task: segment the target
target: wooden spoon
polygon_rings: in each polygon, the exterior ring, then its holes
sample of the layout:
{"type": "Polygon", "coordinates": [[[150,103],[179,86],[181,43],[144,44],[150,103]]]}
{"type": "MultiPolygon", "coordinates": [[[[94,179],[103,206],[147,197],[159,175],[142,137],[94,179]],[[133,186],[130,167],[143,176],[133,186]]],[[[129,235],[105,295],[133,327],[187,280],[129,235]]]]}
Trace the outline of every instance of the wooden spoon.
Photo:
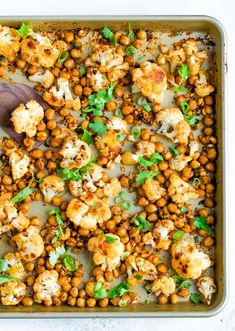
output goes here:
{"type": "MultiPolygon", "coordinates": [[[[19,84],[15,83],[13,84],[0,84],[0,125],[6,133],[7,133],[17,141],[17,142],[22,143],[24,138],[25,138],[25,134],[19,134],[15,132],[10,120],[11,116],[11,112],[17,108],[21,103],[26,103],[31,100],[35,100],[43,107],[44,111],[51,107],[49,106],[37,92],[31,87],[24,84],[19,84]]],[[[43,143],[36,141],[34,148],[43,143]]]]}

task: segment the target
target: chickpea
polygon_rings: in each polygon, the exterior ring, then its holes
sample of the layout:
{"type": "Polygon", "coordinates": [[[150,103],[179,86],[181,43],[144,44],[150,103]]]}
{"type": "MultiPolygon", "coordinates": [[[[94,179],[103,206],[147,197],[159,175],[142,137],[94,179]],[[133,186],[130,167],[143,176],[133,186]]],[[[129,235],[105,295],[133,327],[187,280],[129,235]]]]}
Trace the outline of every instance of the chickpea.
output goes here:
{"type": "Polygon", "coordinates": [[[156,178],[157,180],[160,184],[164,184],[166,179],[164,175],[163,174],[159,174],[159,176],[158,174],[156,178]]]}
{"type": "Polygon", "coordinates": [[[139,197],[138,204],[140,206],[145,207],[149,204],[149,200],[147,198],[141,197],[140,199],[139,197]]]}
{"type": "Polygon", "coordinates": [[[23,214],[27,214],[29,211],[29,205],[26,203],[22,203],[19,209],[23,214]]]}
{"type": "Polygon", "coordinates": [[[48,130],[54,130],[56,128],[57,124],[55,120],[50,120],[48,121],[46,126],[48,130]]]}
{"type": "Polygon", "coordinates": [[[116,98],[121,98],[123,95],[124,91],[122,86],[120,85],[118,85],[115,87],[114,94],[116,98]]]}
{"type": "Polygon", "coordinates": [[[213,105],[214,101],[212,96],[209,95],[204,98],[205,104],[210,106],[213,105]]]}
{"type": "Polygon", "coordinates": [[[69,292],[70,295],[74,298],[78,297],[78,291],[77,287],[72,287],[70,291],[69,292]]]}
{"type": "Polygon", "coordinates": [[[159,153],[162,153],[164,151],[164,147],[162,143],[160,142],[156,142],[155,145],[155,151],[159,153]]]}
{"type": "Polygon", "coordinates": [[[209,236],[207,237],[202,241],[204,242],[202,242],[205,247],[210,247],[214,246],[215,241],[214,238],[213,238],[209,236]]]}
{"type": "Polygon", "coordinates": [[[140,40],[146,40],[147,36],[147,32],[144,30],[139,30],[137,34],[137,38],[140,40]]]}
{"type": "Polygon", "coordinates": [[[115,111],[117,107],[117,105],[115,101],[110,101],[106,103],[106,107],[108,111],[115,111]]]}
{"type": "Polygon", "coordinates": [[[74,33],[71,31],[67,31],[69,32],[66,32],[64,36],[64,41],[65,39],[66,43],[72,43],[70,42],[74,41],[74,33]]]}
{"type": "Polygon", "coordinates": [[[50,171],[55,170],[57,166],[55,162],[50,160],[51,161],[48,161],[47,165],[47,169],[50,171]]]}
{"type": "Polygon", "coordinates": [[[215,148],[211,148],[213,149],[209,149],[207,153],[207,157],[211,160],[215,160],[217,157],[217,153],[215,148]]]}
{"type": "Polygon", "coordinates": [[[81,58],[81,51],[75,48],[73,48],[70,52],[71,57],[76,58],[76,59],[81,58]]]}
{"type": "Polygon", "coordinates": [[[205,165],[209,160],[205,155],[201,155],[199,158],[199,162],[203,165],[205,165]]]}
{"type": "Polygon", "coordinates": [[[38,265],[45,265],[45,259],[43,257],[39,257],[37,261],[38,265]]]}
{"type": "Polygon", "coordinates": [[[61,301],[63,302],[67,301],[68,297],[68,293],[64,291],[62,291],[60,297],[61,301]]]}
{"type": "Polygon", "coordinates": [[[96,305],[96,299],[94,298],[88,298],[87,301],[87,306],[90,307],[95,307],[96,305]]]}
{"type": "Polygon", "coordinates": [[[104,298],[100,300],[99,301],[98,303],[100,307],[104,308],[108,306],[109,300],[108,298],[104,298]]]}
{"type": "Polygon", "coordinates": [[[122,45],[126,46],[130,45],[130,40],[128,36],[124,35],[122,35],[119,41],[122,45]]]}
{"type": "Polygon", "coordinates": [[[215,201],[214,200],[210,198],[206,198],[204,202],[204,206],[208,208],[213,208],[215,205],[215,201]]]}
{"type": "Polygon", "coordinates": [[[200,162],[196,161],[198,160],[193,160],[193,162],[192,160],[190,164],[192,168],[192,169],[196,169],[200,167],[200,162]]]}
{"type": "Polygon", "coordinates": [[[32,306],[33,304],[33,299],[30,297],[24,297],[22,300],[22,304],[25,306],[32,306]]]}
{"type": "Polygon", "coordinates": [[[122,113],[125,115],[127,115],[133,112],[133,107],[129,105],[124,105],[122,108],[122,113]]]}
{"type": "Polygon", "coordinates": [[[182,170],[182,176],[186,178],[190,178],[193,177],[194,173],[192,169],[193,168],[191,168],[187,166],[182,170]]]}
{"type": "Polygon", "coordinates": [[[168,163],[163,161],[159,163],[158,166],[160,171],[166,171],[164,170],[168,169],[168,163]]]}
{"type": "Polygon", "coordinates": [[[76,287],[80,286],[81,282],[81,279],[77,277],[73,277],[71,281],[71,285],[74,287],[76,287]]]}
{"type": "Polygon", "coordinates": [[[163,153],[163,158],[167,161],[171,159],[172,157],[172,155],[170,151],[167,151],[163,153]]]}
{"type": "Polygon", "coordinates": [[[167,202],[166,199],[161,197],[162,198],[159,198],[156,202],[156,203],[158,207],[162,207],[166,206],[167,202]]]}
{"type": "Polygon", "coordinates": [[[57,207],[61,205],[60,204],[62,203],[62,198],[57,196],[56,196],[52,198],[52,204],[57,207]]]}
{"type": "Polygon", "coordinates": [[[178,294],[179,296],[184,298],[188,296],[189,295],[189,291],[186,289],[182,289],[178,294]]]}
{"type": "Polygon", "coordinates": [[[83,308],[81,307],[85,307],[86,303],[86,301],[83,297],[79,297],[76,302],[76,304],[77,306],[83,308]]]}
{"type": "Polygon", "coordinates": [[[32,287],[35,281],[35,276],[31,275],[26,278],[26,282],[28,286],[32,287]]]}
{"type": "Polygon", "coordinates": [[[161,263],[157,265],[157,270],[161,273],[167,273],[168,272],[168,268],[167,264],[163,263],[161,263]]]}
{"type": "Polygon", "coordinates": [[[151,134],[149,129],[142,129],[141,132],[141,139],[145,141],[149,141],[150,137],[150,133],[151,134]]]}
{"type": "Polygon", "coordinates": [[[85,287],[86,292],[88,295],[88,296],[92,297],[94,293],[93,292],[94,284],[96,283],[92,282],[88,282],[85,287]]]}
{"type": "Polygon", "coordinates": [[[166,63],[166,59],[164,55],[160,54],[157,58],[157,63],[160,65],[164,65],[166,63]]]}
{"type": "Polygon", "coordinates": [[[169,303],[168,302],[168,300],[167,296],[163,295],[165,294],[160,294],[158,298],[158,303],[162,305],[169,303]]]}
{"type": "Polygon", "coordinates": [[[116,226],[116,222],[114,220],[110,220],[106,222],[106,228],[111,231],[111,232],[115,230],[116,226]]]}
{"type": "Polygon", "coordinates": [[[122,176],[120,179],[120,183],[122,187],[128,187],[129,183],[129,178],[126,176],[122,176]]]}
{"type": "Polygon", "coordinates": [[[12,178],[10,176],[6,175],[4,175],[2,181],[4,185],[12,185],[12,178]]]}
{"type": "Polygon", "coordinates": [[[31,272],[34,270],[34,263],[32,262],[27,262],[25,266],[26,271],[31,272]]]}
{"type": "Polygon", "coordinates": [[[33,158],[38,159],[42,157],[43,156],[43,152],[38,148],[35,149],[30,153],[33,158]]]}
{"type": "Polygon", "coordinates": [[[75,306],[76,304],[76,298],[71,296],[69,296],[67,300],[67,304],[71,306],[75,306]]]}
{"type": "Polygon", "coordinates": [[[33,75],[37,73],[38,71],[38,67],[34,65],[33,65],[29,66],[29,67],[27,71],[30,75],[33,75]]]}
{"type": "Polygon", "coordinates": [[[145,212],[152,213],[153,213],[157,211],[157,207],[153,204],[148,204],[150,205],[146,206],[145,210],[147,211],[145,212]]]}
{"type": "Polygon", "coordinates": [[[175,214],[177,212],[178,208],[176,204],[174,203],[169,203],[171,204],[167,204],[169,205],[167,206],[170,213],[174,213],[175,214]]]}
{"type": "Polygon", "coordinates": [[[179,299],[178,295],[174,293],[170,295],[170,301],[173,305],[174,304],[178,303],[179,299]]]}
{"type": "Polygon", "coordinates": [[[83,92],[83,87],[80,85],[75,85],[74,88],[74,93],[79,96],[81,96],[83,92]]]}
{"type": "Polygon", "coordinates": [[[49,108],[49,110],[48,108],[45,112],[45,116],[47,120],[52,120],[55,114],[55,113],[54,109],[49,108]]]}
{"type": "Polygon", "coordinates": [[[44,131],[39,131],[41,132],[37,132],[36,136],[38,141],[45,141],[47,139],[48,135],[48,133],[44,131]]]}

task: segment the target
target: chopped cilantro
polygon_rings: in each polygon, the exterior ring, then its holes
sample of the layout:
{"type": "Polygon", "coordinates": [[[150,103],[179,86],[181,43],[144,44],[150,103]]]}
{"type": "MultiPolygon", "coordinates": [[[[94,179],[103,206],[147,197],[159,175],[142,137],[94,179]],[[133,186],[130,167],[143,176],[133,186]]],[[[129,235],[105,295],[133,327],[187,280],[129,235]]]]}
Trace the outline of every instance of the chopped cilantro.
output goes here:
{"type": "Polygon", "coordinates": [[[144,277],[141,275],[137,274],[134,276],[137,280],[140,280],[144,277]]]}
{"type": "Polygon", "coordinates": [[[87,72],[85,66],[80,65],[82,66],[79,67],[79,71],[82,76],[86,75],[87,72]]]}
{"type": "Polygon", "coordinates": [[[117,140],[120,142],[124,140],[126,136],[125,134],[118,134],[117,136],[117,140]]]}
{"type": "Polygon", "coordinates": [[[139,184],[144,184],[147,179],[149,178],[153,178],[159,174],[159,171],[145,170],[140,172],[139,172],[136,177],[136,182],[139,184]]]}
{"type": "Polygon", "coordinates": [[[116,39],[114,34],[108,27],[104,27],[102,31],[103,37],[108,40],[115,46],[116,46],[116,39]]]}
{"type": "Polygon", "coordinates": [[[185,279],[178,275],[174,275],[171,277],[175,280],[177,289],[179,290],[184,289],[189,289],[192,285],[189,279],[185,279]]]}
{"type": "Polygon", "coordinates": [[[0,284],[6,283],[12,281],[17,280],[17,278],[13,277],[0,275],[0,284]]]}
{"type": "Polygon", "coordinates": [[[131,42],[133,40],[134,36],[134,34],[131,28],[131,24],[129,21],[128,26],[128,36],[131,42]]]}
{"type": "Polygon", "coordinates": [[[151,103],[147,102],[147,99],[142,97],[140,97],[137,101],[137,105],[141,106],[145,111],[150,112],[152,111],[152,107],[151,103]]]}
{"type": "Polygon", "coordinates": [[[106,241],[110,243],[114,243],[114,242],[118,241],[118,238],[114,237],[111,237],[106,235],[106,241]]]}
{"type": "Polygon", "coordinates": [[[92,144],[93,140],[92,136],[87,129],[83,128],[84,127],[80,127],[77,129],[79,133],[80,129],[81,131],[82,129],[83,133],[81,137],[81,140],[85,142],[89,145],[92,144]]]}
{"type": "Polygon", "coordinates": [[[89,128],[93,130],[98,136],[101,136],[105,134],[107,130],[106,125],[102,123],[99,119],[96,118],[95,117],[94,122],[89,124],[89,128]]]}
{"type": "Polygon", "coordinates": [[[74,257],[70,255],[66,255],[63,259],[63,262],[67,270],[71,271],[72,272],[76,271],[78,269],[78,265],[75,262],[75,261],[74,257]]]}
{"type": "Polygon", "coordinates": [[[107,292],[102,283],[99,281],[100,282],[96,282],[93,288],[94,296],[95,299],[99,300],[105,298],[107,296],[107,292]]]}
{"type": "Polygon", "coordinates": [[[133,206],[133,202],[131,200],[127,200],[125,197],[125,194],[122,190],[122,193],[121,191],[117,197],[115,197],[114,202],[123,209],[126,210],[130,210],[133,206]]]}
{"type": "Polygon", "coordinates": [[[133,45],[131,45],[127,47],[126,50],[125,49],[127,55],[135,56],[134,55],[136,54],[137,50],[133,45]]]}
{"type": "Polygon", "coordinates": [[[208,223],[207,219],[202,216],[198,216],[200,217],[196,217],[195,220],[193,224],[199,229],[201,229],[207,231],[209,234],[212,230],[211,228],[208,224],[208,223]]]}
{"type": "Polygon", "coordinates": [[[28,35],[29,31],[31,28],[32,27],[28,24],[24,23],[22,23],[20,28],[17,30],[16,29],[17,34],[21,36],[22,37],[24,37],[28,35]]]}
{"type": "Polygon", "coordinates": [[[175,157],[179,155],[179,152],[177,148],[173,146],[171,148],[170,146],[170,151],[173,157],[175,157]]]}
{"type": "Polygon", "coordinates": [[[174,92],[179,93],[177,92],[186,93],[187,89],[184,87],[175,85],[173,88],[174,92]]]}
{"type": "Polygon", "coordinates": [[[129,292],[129,287],[128,285],[123,283],[122,281],[120,284],[115,287],[111,288],[109,294],[110,298],[115,298],[113,297],[121,296],[129,292]]]}
{"type": "Polygon", "coordinates": [[[60,64],[64,63],[69,56],[69,52],[64,50],[63,49],[60,53],[60,54],[57,61],[58,61],[59,65],[60,64]]]}
{"type": "Polygon", "coordinates": [[[6,260],[2,259],[0,259],[0,272],[6,272],[8,268],[8,264],[6,260]]]}
{"type": "Polygon", "coordinates": [[[185,64],[181,64],[178,68],[178,72],[181,77],[185,80],[187,80],[190,76],[189,69],[187,65],[185,64]]]}
{"type": "Polygon", "coordinates": [[[181,109],[184,115],[187,115],[190,109],[189,105],[186,101],[182,101],[180,104],[181,109]]]}
{"type": "Polygon", "coordinates": [[[187,213],[188,209],[187,207],[183,206],[180,208],[181,213],[183,214],[187,213]]]}
{"type": "Polygon", "coordinates": [[[199,304],[201,299],[200,294],[196,293],[191,293],[190,298],[191,301],[196,304],[199,304]]]}
{"type": "Polygon", "coordinates": [[[142,232],[146,232],[148,231],[152,228],[152,224],[148,221],[142,216],[137,216],[137,219],[134,220],[134,224],[138,227],[136,228],[142,232]]]}
{"type": "Polygon", "coordinates": [[[193,125],[191,126],[195,125],[197,120],[195,116],[191,115],[185,115],[184,117],[187,122],[191,125],[193,125]]]}

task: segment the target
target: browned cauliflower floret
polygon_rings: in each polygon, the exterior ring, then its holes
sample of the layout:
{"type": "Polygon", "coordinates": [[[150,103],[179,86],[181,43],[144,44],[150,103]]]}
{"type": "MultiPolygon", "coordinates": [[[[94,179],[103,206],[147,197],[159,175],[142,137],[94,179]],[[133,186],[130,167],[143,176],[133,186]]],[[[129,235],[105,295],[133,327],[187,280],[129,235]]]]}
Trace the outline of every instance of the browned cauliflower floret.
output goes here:
{"type": "Polygon", "coordinates": [[[42,183],[40,183],[40,188],[43,194],[44,198],[44,200],[46,203],[50,203],[54,196],[55,196],[59,193],[64,191],[64,181],[57,176],[55,175],[49,175],[51,176],[44,177],[42,183]]]}
{"type": "Polygon", "coordinates": [[[9,163],[11,167],[12,176],[13,180],[19,179],[23,177],[28,171],[28,170],[30,163],[30,159],[22,150],[18,150],[11,153],[9,157],[9,163]]]}
{"type": "Polygon", "coordinates": [[[120,260],[121,256],[124,251],[124,246],[122,242],[120,240],[119,236],[110,233],[106,234],[100,234],[99,236],[90,238],[88,242],[88,250],[93,253],[94,253],[93,258],[93,260],[96,265],[100,265],[103,270],[107,269],[111,271],[115,269],[120,262],[120,260]]]}
{"type": "Polygon", "coordinates": [[[173,269],[182,277],[195,279],[199,278],[204,271],[212,265],[212,262],[207,254],[199,250],[192,240],[192,243],[184,239],[181,239],[172,245],[171,251],[172,257],[171,261],[173,269]]]}
{"type": "Polygon", "coordinates": [[[93,68],[89,67],[87,71],[87,78],[88,78],[90,82],[92,87],[93,87],[94,92],[99,92],[97,91],[103,90],[107,88],[109,84],[109,82],[105,75],[100,72],[99,71],[97,68],[93,68]]]}
{"type": "Polygon", "coordinates": [[[172,242],[172,241],[169,236],[170,232],[174,230],[174,224],[171,220],[165,219],[162,220],[156,223],[153,230],[153,236],[155,244],[154,247],[157,249],[168,250],[172,242]]]}
{"type": "Polygon", "coordinates": [[[11,117],[11,122],[12,120],[14,126],[14,130],[18,133],[26,133],[28,137],[32,137],[35,136],[37,130],[37,126],[39,122],[43,119],[44,115],[44,111],[40,104],[38,104],[35,100],[31,100],[25,104],[21,104],[12,112],[11,117]]]}
{"type": "Polygon", "coordinates": [[[158,66],[157,64],[153,63],[147,61],[141,64],[139,68],[132,70],[132,79],[134,83],[141,91],[143,95],[147,97],[151,102],[160,103],[163,101],[164,95],[167,88],[167,80],[165,71],[158,66]]]}
{"type": "Polygon", "coordinates": [[[110,182],[111,183],[106,183],[103,189],[103,194],[109,198],[111,198],[117,196],[121,190],[121,185],[118,179],[116,178],[112,178],[110,182]]]}
{"type": "Polygon", "coordinates": [[[158,112],[156,116],[157,121],[160,125],[160,127],[157,131],[158,134],[161,134],[165,136],[171,140],[176,143],[185,144],[185,146],[188,142],[188,137],[190,133],[190,125],[186,122],[182,113],[178,108],[168,108],[158,112]]]}
{"type": "Polygon", "coordinates": [[[67,217],[75,224],[85,229],[94,229],[98,222],[101,226],[105,220],[106,221],[111,218],[111,211],[108,205],[107,199],[101,199],[97,198],[94,194],[90,193],[86,194],[80,195],[80,199],[72,199],[69,203],[66,212],[67,217]]]}
{"type": "Polygon", "coordinates": [[[71,91],[69,87],[69,83],[67,79],[66,79],[62,77],[57,80],[58,88],[56,86],[52,86],[49,91],[45,91],[43,95],[44,100],[50,105],[55,107],[59,107],[66,106],[67,108],[71,108],[76,111],[80,109],[81,106],[80,99],[81,98],[77,97],[73,98],[71,91]]]}
{"type": "Polygon", "coordinates": [[[47,36],[43,36],[39,34],[32,31],[30,31],[29,36],[22,39],[21,44],[21,58],[31,65],[47,67],[48,68],[53,66],[58,58],[60,53],[58,49],[54,47],[51,41],[47,36]]]}
{"type": "Polygon", "coordinates": [[[37,277],[35,282],[33,286],[34,294],[34,298],[35,302],[39,303],[43,302],[47,304],[52,303],[52,299],[54,296],[59,297],[61,293],[61,287],[58,283],[58,276],[59,276],[56,270],[47,270],[43,272],[37,277]]]}
{"type": "Polygon", "coordinates": [[[190,156],[195,156],[193,155],[201,150],[201,148],[199,142],[197,139],[194,139],[190,141],[189,144],[190,152],[190,156]]]}
{"type": "Polygon", "coordinates": [[[21,254],[23,260],[28,261],[30,261],[34,260],[42,254],[44,249],[44,245],[43,240],[39,233],[39,229],[35,226],[30,225],[26,231],[18,234],[13,237],[12,236],[12,240],[16,242],[18,249],[21,254]]]}
{"type": "MultiPolygon", "coordinates": [[[[129,69],[129,65],[126,61],[125,63],[123,56],[117,53],[115,48],[111,46],[103,45],[101,45],[93,54],[86,59],[85,64],[88,67],[96,68],[99,71],[95,73],[95,75],[99,75],[99,84],[100,86],[101,78],[101,73],[103,73],[107,74],[108,80],[111,81],[115,81],[124,77],[129,69]]],[[[94,88],[100,89],[96,84],[94,88]]],[[[88,71],[89,73],[89,68],[88,71]]]]}
{"type": "Polygon", "coordinates": [[[13,220],[12,218],[11,226],[21,232],[27,229],[30,223],[29,219],[20,211],[18,215],[13,220]]]}
{"type": "Polygon", "coordinates": [[[137,160],[139,156],[142,156],[151,157],[152,153],[153,155],[155,151],[155,147],[154,143],[146,141],[140,141],[135,144],[135,146],[137,151],[136,154],[137,160]]]}
{"type": "Polygon", "coordinates": [[[63,168],[71,169],[75,168],[79,168],[83,167],[87,165],[91,158],[91,150],[86,142],[80,140],[76,135],[72,135],[65,138],[64,142],[63,142],[61,150],[59,152],[63,157],[63,158],[60,164],[63,168]]]}
{"type": "Polygon", "coordinates": [[[170,184],[168,188],[168,192],[172,200],[177,203],[184,203],[191,199],[196,199],[200,196],[199,195],[195,189],[194,187],[187,183],[178,176],[176,174],[172,174],[169,178],[170,184]]]}
{"type": "Polygon", "coordinates": [[[22,279],[26,273],[23,265],[21,261],[21,257],[20,253],[16,252],[17,253],[8,253],[4,256],[4,260],[6,261],[8,266],[7,273],[12,277],[14,277],[18,279],[22,279]]]}
{"type": "Polygon", "coordinates": [[[152,263],[147,260],[140,257],[135,257],[131,255],[127,257],[125,261],[127,266],[127,272],[128,276],[127,281],[130,286],[135,286],[144,281],[153,281],[157,276],[157,272],[156,268],[152,263]]]}
{"type": "Polygon", "coordinates": [[[33,75],[29,76],[28,79],[33,82],[41,84],[44,88],[49,89],[52,85],[54,81],[54,76],[51,71],[47,70],[46,69],[45,73],[41,74],[43,73],[38,72],[33,75]]]}
{"type": "Polygon", "coordinates": [[[208,55],[206,50],[200,51],[195,40],[191,39],[188,39],[183,45],[183,47],[187,57],[187,64],[189,68],[189,71],[191,75],[197,75],[199,72],[200,68],[204,61],[204,60],[208,58],[208,55]]]}
{"type": "Polygon", "coordinates": [[[1,285],[0,287],[0,291],[1,303],[4,305],[15,305],[19,304],[26,294],[26,285],[22,282],[18,280],[14,280],[1,285]]]}
{"type": "Polygon", "coordinates": [[[15,29],[8,27],[4,27],[0,26],[0,55],[4,56],[8,61],[13,62],[16,56],[20,49],[20,37],[17,33],[15,29]]]}
{"type": "Polygon", "coordinates": [[[199,278],[197,282],[197,287],[198,291],[202,294],[203,298],[203,301],[207,302],[208,305],[210,305],[213,293],[216,293],[217,289],[213,278],[208,276],[203,276],[199,278]]]}
{"type": "Polygon", "coordinates": [[[163,275],[157,279],[153,282],[151,287],[152,293],[153,293],[157,296],[160,296],[158,295],[162,294],[168,297],[169,296],[174,293],[176,289],[176,285],[174,280],[172,277],[164,275],[163,275]]]}
{"type": "Polygon", "coordinates": [[[196,88],[195,86],[195,92],[196,92],[198,96],[203,97],[205,97],[209,95],[214,92],[214,86],[211,85],[207,83],[202,83],[196,82],[195,84],[196,88]]]}
{"type": "Polygon", "coordinates": [[[153,179],[149,178],[145,181],[145,182],[142,187],[147,197],[150,201],[154,201],[162,197],[166,192],[166,190],[162,187],[161,186],[159,182],[153,179]]]}
{"type": "Polygon", "coordinates": [[[166,60],[169,62],[170,66],[170,72],[173,73],[177,67],[183,63],[186,59],[186,55],[183,49],[181,48],[179,49],[173,49],[169,50],[168,54],[166,56],[166,60]]]}
{"type": "Polygon", "coordinates": [[[191,156],[177,155],[177,156],[171,159],[169,163],[171,169],[178,171],[181,171],[188,163],[189,162],[193,159],[192,158],[191,156]]]}
{"type": "Polygon", "coordinates": [[[106,126],[108,130],[113,130],[118,132],[119,133],[127,133],[128,131],[128,125],[126,121],[121,119],[121,118],[113,116],[107,123],[106,126]]]}

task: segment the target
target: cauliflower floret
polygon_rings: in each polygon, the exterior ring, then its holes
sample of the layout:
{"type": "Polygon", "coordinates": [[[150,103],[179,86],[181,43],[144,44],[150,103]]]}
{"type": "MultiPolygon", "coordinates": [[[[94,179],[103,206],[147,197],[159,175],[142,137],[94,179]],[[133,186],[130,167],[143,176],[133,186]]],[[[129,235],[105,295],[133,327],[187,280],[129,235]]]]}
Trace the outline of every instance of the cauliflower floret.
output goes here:
{"type": "Polygon", "coordinates": [[[191,156],[177,155],[177,156],[171,159],[169,163],[171,169],[178,171],[181,171],[187,164],[189,162],[193,159],[192,158],[191,156]]]}
{"type": "Polygon", "coordinates": [[[20,37],[17,33],[15,29],[8,27],[4,27],[0,26],[0,55],[4,56],[8,61],[13,62],[17,54],[20,49],[20,37]]]}
{"type": "Polygon", "coordinates": [[[20,134],[21,133],[26,133],[28,137],[32,137],[35,136],[37,130],[37,126],[39,122],[43,119],[44,115],[44,111],[40,104],[38,104],[35,100],[31,100],[25,104],[21,104],[12,112],[11,116],[11,120],[13,123],[15,132],[20,134]]]}
{"type": "Polygon", "coordinates": [[[43,36],[37,33],[35,33],[31,30],[28,35],[31,37],[26,37],[22,39],[21,44],[21,55],[22,59],[29,63],[29,64],[37,66],[42,66],[48,68],[53,66],[58,58],[60,53],[58,49],[53,46],[51,41],[47,36],[43,36]]]}
{"type": "Polygon", "coordinates": [[[153,235],[155,243],[155,246],[153,246],[157,249],[168,250],[172,242],[172,241],[169,237],[170,232],[174,230],[174,223],[170,220],[166,219],[164,219],[156,223],[153,230],[153,235]]]}
{"type": "Polygon", "coordinates": [[[208,58],[208,55],[206,50],[200,51],[199,50],[195,40],[191,39],[188,39],[183,45],[184,50],[187,56],[187,62],[189,69],[190,74],[193,75],[197,75],[199,72],[200,68],[204,61],[204,60],[208,58]]]}
{"type": "Polygon", "coordinates": [[[92,229],[96,227],[97,223],[101,225],[106,221],[111,218],[111,211],[108,205],[107,199],[101,199],[97,198],[94,194],[91,193],[80,196],[80,199],[73,199],[70,201],[66,211],[66,214],[70,221],[84,229],[92,229]]]}
{"type": "Polygon", "coordinates": [[[135,286],[144,281],[153,281],[157,276],[157,272],[156,268],[152,263],[147,260],[140,257],[135,258],[133,255],[131,255],[127,257],[125,261],[127,266],[127,272],[128,276],[127,281],[130,286],[135,286]]]}
{"type": "Polygon", "coordinates": [[[52,86],[49,91],[45,91],[43,95],[43,99],[50,105],[56,107],[61,107],[66,106],[67,108],[71,108],[76,111],[80,109],[81,105],[79,96],[74,99],[70,90],[68,80],[62,77],[57,80],[58,88],[56,86],[52,86]]]}
{"type": "Polygon", "coordinates": [[[43,272],[37,277],[35,282],[33,286],[34,294],[34,298],[35,302],[40,303],[44,302],[47,303],[51,302],[53,296],[59,297],[61,293],[61,287],[58,283],[58,272],[55,270],[47,270],[43,272]]]}
{"type": "Polygon", "coordinates": [[[158,296],[161,294],[162,294],[168,297],[169,296],[174,293],[176,289],[176,285],[174,279],[171,277],[164,275],[162,275],[161,278],[156,279],[152,284],[151,289],[153,293],[157,296],[158,296]]]}
{"type": "Polygon", "coordinates": [[[199,278],[204,271],[212,265],[212,262],[207,254],[199,250],[195,244],[184,239],[181,239],[172,245],[171,250],[172,257],[171,261],[173,269],[182,277],[195,279],[199,278]]]}
{"type": "Polygon", "coordinates": [[[197,139],[194,139],[190,141],[189,144],[190,152],[190,156],[194,156],[195,153],[200,151],[201,150],[199,142],[197,139]]]}
{"type": "Polygon", "coordinates": [[[60,164],[63,168],[71,169],[75,168],[79,168],[83,167],[87,165],[91,158],[91,150],[86,142],[80,140],[76,135],[72,135],[65,138],[61,149],[59,152],[63,157],[63,159],[60,164]]]}
{"type": "Polygon", "coordinates": [[[14,280],[16,281],[11,281],[1,285],[0,287],[0,291],[1,303],[4,305],[15,305],[19,304],[26,294],[26,285],[22,282],[18,280],[14,280]]]}
{"type": "Polygon", "coordinates": [[[13,180],[16,180],[23,177],[28,171],[28,168],[30,163],[30,159],[23,151],[19,150],[11,153],[9,157],[9,163],[11,167],[11,169],[13,180]]]}
{"type": "Polygon", "coordinates": [[[186,56],[184,50],[181,48],[176,50],[174,49],[169,50],[168,55],[167,53],[166,60],[169,62],[170,66],[170,72],[173,73],[178,66],[182,64],[186,60],[186,56]]]}
{"type": "Polygon", "coordinates": [[[44,245],[43,240],[39,233],[39,229],[35,226],[30,225],[26,231],[18,234],[13,237],[12,236],[12,240],[16,242],[18,249],[21,254],[23,260],[27,261],[32,261],[34,260],[42,254],[44,250],[44,245]]]}
{"type": "Polygon", "coordinates": [[[176,174],[172,174],[169,178],[170,184],[168,188],[168,192],[172,200],[173,201],[177,203],[184,203],[191,199],[197,199],[199,196],[195,188],[194,188],[189,184],[184,181],[178,176],[176,174]]]}
{"type": "Polygon", "coordinates": [[[168,108],[163,110],[162,110],[157,113],[156,118],[157,122],[161,125],[157,132],[159,134],[161,134],[167,137],[174,142],[186,145],[188,142],[188,137],[190,133],[190,125],[186,122],[182,113],[178,108],[168,108]]]}
{"type": "Polygon", "coordinates": [[[36,83],[40,83],[44,88],[49,89],[52,85],[54,81],[54,76],[51,71],[47,70],[43,74],[39,72],[35,73],[35,74],[28,77],[29,80],[36,83]]]}
{"type": "Polygon", "coordinates": [[[145,182],[142,187],[147,197],[150,201],[154,201],[162,197],[166,192],[166,190],[162,187],[161,186],[158,181],[154,180],[155,179],[148,178],[145,182]]]}
{"type": "Polygon", "coordinates": [[[94,253],[93,258],[93,260],[96,265],[100,265],[103,270],[107,269],[111,271],[115,269],[120,262],[121,256],[124,251],[124,246],[122,242],[120,240],[119,236],[109,233],[107,234],[100,234],[99,236],[90,238],[88,242],[88,250],[93,253],[94,253]]]}
{"type": "Polygon", "coordinates": [[[27,229],[30,223],[30,220],[20,211],[18,215],[13,219],[12,218],[11,226],[21,232],[27,229]]]}
{"type": "Polygon", "coordinates": [[[117,131],[120,133],[127,133],[128,131],[128,126],[127,122],[123,120],[120,118],[114,116],[107,122],[106,126],[108,130],[112,130],[117,131]]]}
{"type": "Polygon", "coordinates": [[[132,70],[132,79],[134,83],[141,91],[143,95],[147,97],[151,102],[160,103],[163,101],[164,95],[167,88],[167,80],[165,71],[158,66],[157,64],[153,63],[147,61],[141,64],[139,68],[132,70]]]}
{"type": "Polygon", "coordinates": [[[42,183],[39,185],[44,197],[44,200],[46,203],[50,203],[53,198],[54,197],[59,193],[63,191],[64,191],[64,181],[59,178],[58,176],[54,175],[49,175],[51,176],[44,177],[42,183]]]}
{"type": "Polygon", "coordinates": [[[110,198],[114,197],[118,195],[122,188],[120,183],[118,179],[116,178],[112,178],[110,182],[110,183],[105,184],[103,191],[104,195],[110,198]]]}
{"type": "Polygon", "coordinates": [[[195,84],[196,88],[195,86],[195,92],[196,92],[198,96],[203,97],[205,97],[209,95],[214,92],[214,86],[211,85],[207,83],[203,83],[197,82],[195,84]]]}
{"type": "Polygon", "coordinates": [[[208,305],[210,305],[213,293],[216,293],[217,289],[213,278],[208,276],[202,276],[204,277],[200,277],[197,282],[197,288],[199,292],[203,295],[203,300],[207,302],[208,305]]]}
{"type": "Polygon", "coordinates": [[[109,84],[109,82],[104,74],[100,73],[100,71],[96,68],[88,68],[87,73],[87,77],[90,81],[91,85],[93,88],[94,92],[98,92],[98,91],[106,89],[109,84]]]}
{"type": "Polygon", "coordinates": [[[135,145],[137,152],[137,159],[140,155],[141,156],[151,157],[152,153],[153,155],[155,151],[155,147],[154,143],[146,141],[140,141],[135,144],[135,145]]]}
{"type": "Polygon", "coordinates": [[[21,261],[21,257],[20,253],[16,252],[17,253],[8,253],[4,256],[4,260],[7,262],[8,266],[7,273],[12,277],[14,277],[18,279],[22,279],[25,275],[26,273],[23,265],[21,261]]]}

